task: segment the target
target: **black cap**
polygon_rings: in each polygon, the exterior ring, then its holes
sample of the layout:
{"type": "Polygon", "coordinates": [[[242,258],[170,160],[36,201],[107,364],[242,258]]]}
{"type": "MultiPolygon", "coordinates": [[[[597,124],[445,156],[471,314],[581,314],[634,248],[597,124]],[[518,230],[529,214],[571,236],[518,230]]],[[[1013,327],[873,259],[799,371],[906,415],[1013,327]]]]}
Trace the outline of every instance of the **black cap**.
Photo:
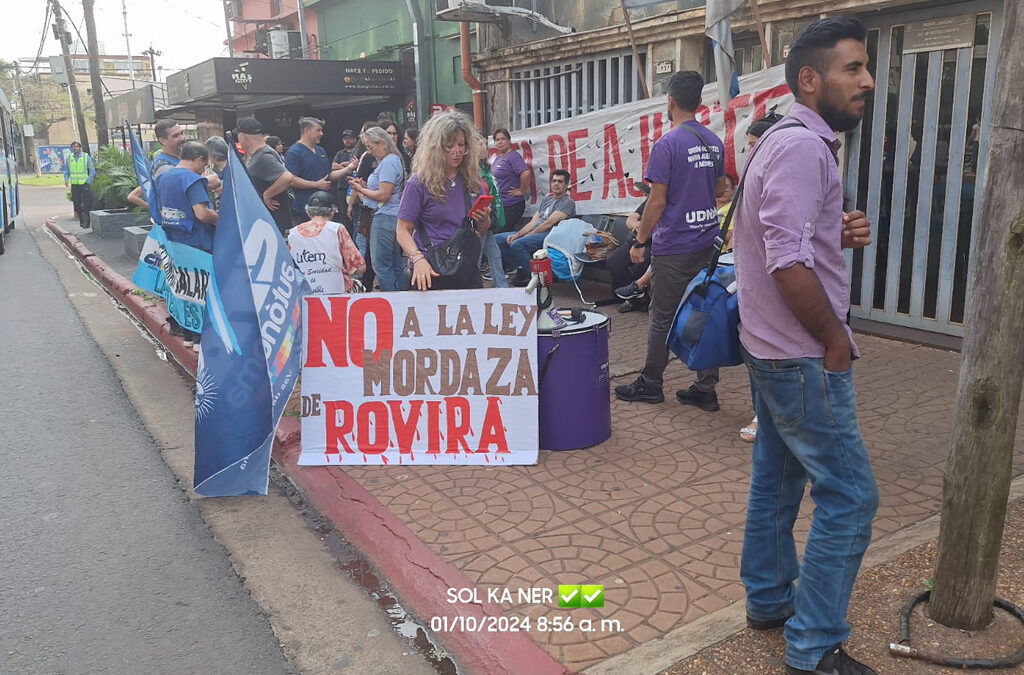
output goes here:
{"type": "Polygon", "coordinates": [[[342,133],[342,138],[347,137],[357,137],[356,133],[351,129],[345,129],[342,133]]]}
{"type": "Polygon", "coordinates": [[[317,191],[310,196],[307,202],[307,206],[317,208],[335,208],[334,200],[330,192],[324,191],[317,191]]]}
{"type": "Polygon", "coordinates": [[[233,133],[236,135],[240,133],[255,135],[263,134],[264,130],[263,125],[255,117],[249,117],[238,120],[237,126],[233,133]]]}

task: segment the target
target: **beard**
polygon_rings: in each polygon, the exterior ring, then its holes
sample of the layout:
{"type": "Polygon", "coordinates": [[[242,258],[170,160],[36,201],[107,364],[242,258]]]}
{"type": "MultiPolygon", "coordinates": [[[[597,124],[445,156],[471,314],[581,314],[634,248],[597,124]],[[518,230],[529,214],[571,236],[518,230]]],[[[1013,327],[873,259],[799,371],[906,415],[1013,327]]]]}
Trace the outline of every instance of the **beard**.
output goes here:
{"type": "Polygon", "coordinates": [[[846,101],[839,100],[837,97],[827,94],[819,102],[819,113],[822,118],[834,131],[841,133],[853,130],[861,121],[864,108],[855,109],[852,104],[856,101],[862,101],[867,102],[867,95],[863,94],[846,101]]]}

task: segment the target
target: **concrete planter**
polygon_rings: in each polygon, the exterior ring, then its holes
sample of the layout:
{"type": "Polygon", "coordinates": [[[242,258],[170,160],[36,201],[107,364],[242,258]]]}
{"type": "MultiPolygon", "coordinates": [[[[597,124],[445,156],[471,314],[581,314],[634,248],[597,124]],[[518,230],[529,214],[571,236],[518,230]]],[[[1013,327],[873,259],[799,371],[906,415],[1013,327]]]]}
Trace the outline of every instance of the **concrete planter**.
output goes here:
{"type": "Polygon", "coordinates": [[[131,226],[123,228],[124,246],[125,257],[131,260],[138,260],[145,241],[152,227],[150,224],[145,226],[131,226]]]}
{"type": "Polygon", "coordinates": [[[94,210],[90,212],[90,222],[93,232],[103,237],[115,238],[122,236],[122,232],[125,227],[140,226],[148,225],[150,221],[149,214],[145,211],[137,212],[124,209],[112,209],[110,210],[94,210]]]}

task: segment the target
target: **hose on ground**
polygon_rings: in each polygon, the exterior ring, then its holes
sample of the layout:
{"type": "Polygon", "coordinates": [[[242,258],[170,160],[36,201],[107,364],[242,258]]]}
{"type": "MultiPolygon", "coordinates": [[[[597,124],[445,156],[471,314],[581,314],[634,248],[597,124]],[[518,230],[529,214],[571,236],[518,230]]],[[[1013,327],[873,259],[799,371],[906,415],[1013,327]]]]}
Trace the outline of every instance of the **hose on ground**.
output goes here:
{"type": "MultiPolygon", "coordinates": [[[[893,655],[921,660],[939,665],[963,669],[994,669],[1013,668],[1024,663],[1024,645],[1010,657],[991,659],[982,659],[978,658],[964,659],[936,655],[911,647],[910,642],[910,621],[912,612],[916,605],[929,599],[931,591],[926,590],[909,599],[903,608],[900,618],[900,643],[890,643],[889,649],[893,655]]],[[[994,606],[1006,611],[1024,623],[1024,610],[999,598],[994,598],[994,606]]]]}

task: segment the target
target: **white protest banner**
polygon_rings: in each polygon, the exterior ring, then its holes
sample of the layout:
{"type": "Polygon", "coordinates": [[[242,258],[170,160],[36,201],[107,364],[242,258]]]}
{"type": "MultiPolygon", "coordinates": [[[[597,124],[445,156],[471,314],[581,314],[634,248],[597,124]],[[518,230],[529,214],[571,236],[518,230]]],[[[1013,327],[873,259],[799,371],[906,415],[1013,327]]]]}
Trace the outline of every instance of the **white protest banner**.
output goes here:
{"type": "Polygon", "coordinates": [[[538,456],[538,428],[536,303],[520,289],[488,289],[484,290],[383,293],[352,295],[308,295],[303,302],[302,445],[299,465],[444,464],[534,465],[538,456]]]}
{"type": "MultiPolygon", "coordinates": [[[[654,143],[671,128],[666,106],[666,97],[662,95],[514,132],[512,148],[518,150],[532,170],[534,184],[545,194],[548,189],[548,178],[555,169],[566,169],[571,175],[571,193],[579,215],[622,213],[633,211],[645,195],[636,186],[642,179],[654,143]]],[[[771,110],[784,114],[793,103],[793,96],[784,78],[784,64],[740,77],[740,95],[731,100],[725,110],[720,105],[717,84],[706,85],[702,93],[703,105],[697,110],[697,119],[723,138],[726,152],[726,171],[735,177],[745,161],[746,131],[750,124],[771,110]]],[[[535,205],[538,197],[534,192],[531,201],[535,205]]]]}

